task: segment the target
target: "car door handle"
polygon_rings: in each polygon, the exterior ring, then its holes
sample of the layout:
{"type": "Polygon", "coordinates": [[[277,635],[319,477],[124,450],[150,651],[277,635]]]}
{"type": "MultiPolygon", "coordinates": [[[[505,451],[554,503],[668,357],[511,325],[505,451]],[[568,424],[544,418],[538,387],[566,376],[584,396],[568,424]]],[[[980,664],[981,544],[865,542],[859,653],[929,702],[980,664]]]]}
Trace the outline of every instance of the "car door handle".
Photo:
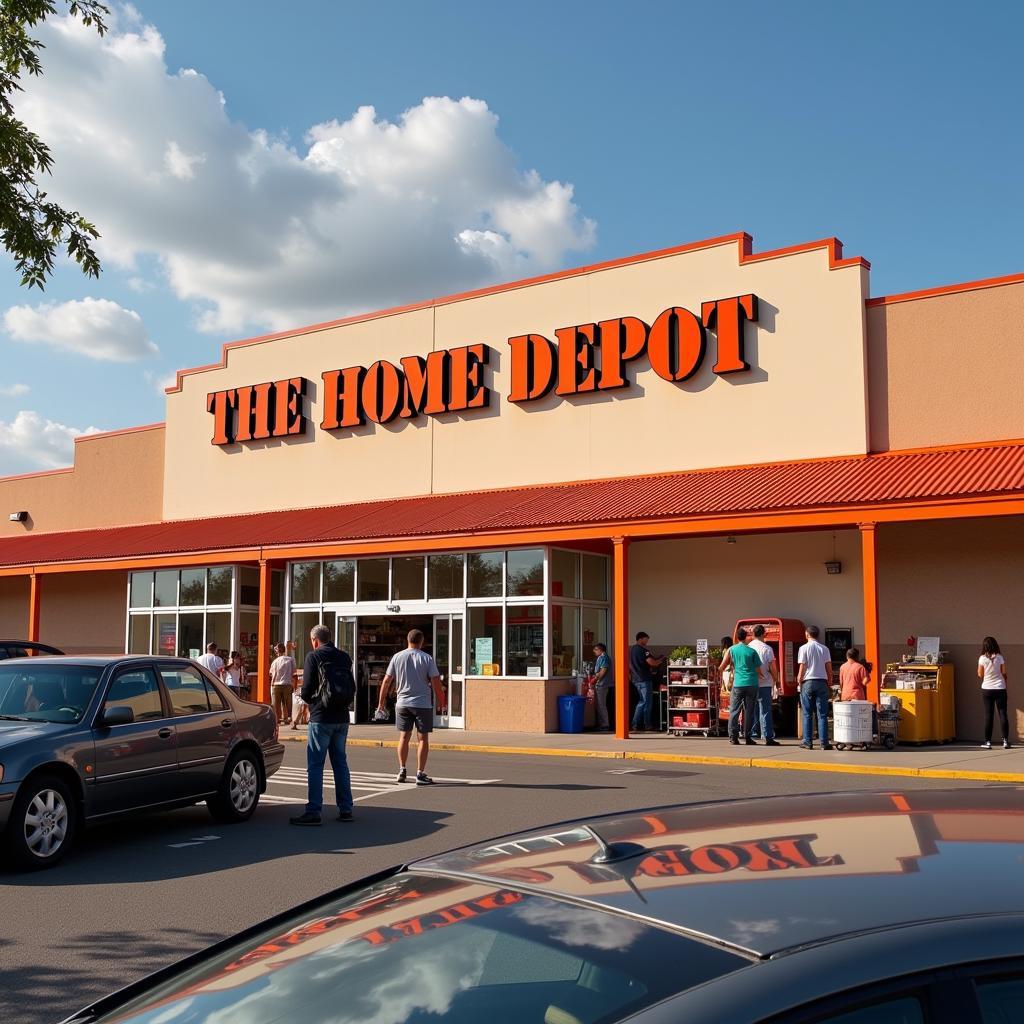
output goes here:
{"type": "Polygon", "coordinates": [[[163,728],[158,731],[158,736],[165,739],[171,737],[173,733],[170,728],[163,728]]]}
{"type": "Polygon", "coordinates": [[[226,718],[221,721],[222,727],[226,729],[231,727],[233,724],[233,720],[226,718]]]}

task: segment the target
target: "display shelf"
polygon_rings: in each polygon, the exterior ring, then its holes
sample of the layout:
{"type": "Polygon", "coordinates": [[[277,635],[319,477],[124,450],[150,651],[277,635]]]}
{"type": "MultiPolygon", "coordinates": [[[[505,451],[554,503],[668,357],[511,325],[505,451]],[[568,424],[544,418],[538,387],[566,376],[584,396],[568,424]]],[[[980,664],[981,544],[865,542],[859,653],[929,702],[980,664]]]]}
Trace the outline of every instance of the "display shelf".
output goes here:
{"type": "Polygon", "coordinates": [[[677,665],[669,664],[666,688],[666,732],[677,737],[698,732],[706,737],[720,734],[717,670],[713,664],[699,665],[677,665]]]}

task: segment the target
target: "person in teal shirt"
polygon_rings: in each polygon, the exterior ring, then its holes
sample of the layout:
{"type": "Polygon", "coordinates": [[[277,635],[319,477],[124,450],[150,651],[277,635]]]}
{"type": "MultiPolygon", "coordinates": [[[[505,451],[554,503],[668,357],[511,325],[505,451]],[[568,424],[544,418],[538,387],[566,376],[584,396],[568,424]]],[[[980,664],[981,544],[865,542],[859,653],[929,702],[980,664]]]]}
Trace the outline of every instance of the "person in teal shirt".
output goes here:
{"type": "Polygon", "coordinates": [[[733,667],[733,686],[730,696],[729,718],[728,722],[730,743],[739,745],[740,717],[742,712],[744,738],[747,745],[757,745],[749,734],[756,720],[759,673],[761,658],[755,650],[747,645],[748,634],[745,628],[741,627],[736,632],[736,643],[725,652],[721,665],[721,671],[733,667]]]}

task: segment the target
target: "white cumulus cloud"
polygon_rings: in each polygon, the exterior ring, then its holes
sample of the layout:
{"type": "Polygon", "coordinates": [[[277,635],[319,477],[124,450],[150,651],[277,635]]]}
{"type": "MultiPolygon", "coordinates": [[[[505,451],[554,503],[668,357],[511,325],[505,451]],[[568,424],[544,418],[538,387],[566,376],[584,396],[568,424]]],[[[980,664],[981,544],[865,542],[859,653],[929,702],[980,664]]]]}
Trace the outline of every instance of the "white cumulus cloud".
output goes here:
{"type": "Polygon", "coordinates": [[[50,146],[56,161],[51,194],[87,215],[101,231],[100,253],[109,263],[137,275],[140,260],[155,258],[176,296],[197,306],[200,326],[211,331],[278,329],[554,269],[570,254],[593,246],[596,226],[575,205],[572,184],[544,179],[538,171],[522,169],[499,135],[497,115],[479,98],[427,97],[391,121],[366,105],[346,117],[311,126],[299,147],[231,119],[225,98],[199,71],[167,69],[163,37],[136,15],[119,12],[104,39],[70,18],[51,18],[38,29],[44,44],[44,76],[27,81],[16,111],[50,146]]]}
{"type": "Polygon", "coordinates": [[[0,396],[5,397],[15,397],[22,396],[30,392],[30,387],[22,383],[14,383],[9,385],[0,386],[0,396]]]}
{"type": "Polygon", "coordinates": [[[80,429],[47,419],[34,411],[22,410],[10,421],[0,420],[0,473],[10,473],[67,466],[74,461],[74,437],[99,432],[95,427],[80,429]]]}
{"type": "Polygon", "coordinates": [[[3,315],[3,327],[14,340],[30,344],[42,344],[77,353],[96,360],[120,362],[134,361],[159,352],[157,346],[149,339],[144,323],[138,313],[124,308],[112,300],[86,298],[57,304],[25,305],[11,307],[3,315]]]}

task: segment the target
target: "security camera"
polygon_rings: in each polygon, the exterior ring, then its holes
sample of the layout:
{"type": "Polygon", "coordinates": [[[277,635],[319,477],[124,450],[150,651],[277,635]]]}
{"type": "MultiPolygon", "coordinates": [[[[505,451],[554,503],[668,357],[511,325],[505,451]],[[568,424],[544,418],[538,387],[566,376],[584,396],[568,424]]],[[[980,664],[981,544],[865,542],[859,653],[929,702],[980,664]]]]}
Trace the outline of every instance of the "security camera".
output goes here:
{"type": "Polygon", "coordinates": [[[28,511],[17,511],[9,514],[9,521],[14,522],[25,522],[28,517],[28,511]]]}

